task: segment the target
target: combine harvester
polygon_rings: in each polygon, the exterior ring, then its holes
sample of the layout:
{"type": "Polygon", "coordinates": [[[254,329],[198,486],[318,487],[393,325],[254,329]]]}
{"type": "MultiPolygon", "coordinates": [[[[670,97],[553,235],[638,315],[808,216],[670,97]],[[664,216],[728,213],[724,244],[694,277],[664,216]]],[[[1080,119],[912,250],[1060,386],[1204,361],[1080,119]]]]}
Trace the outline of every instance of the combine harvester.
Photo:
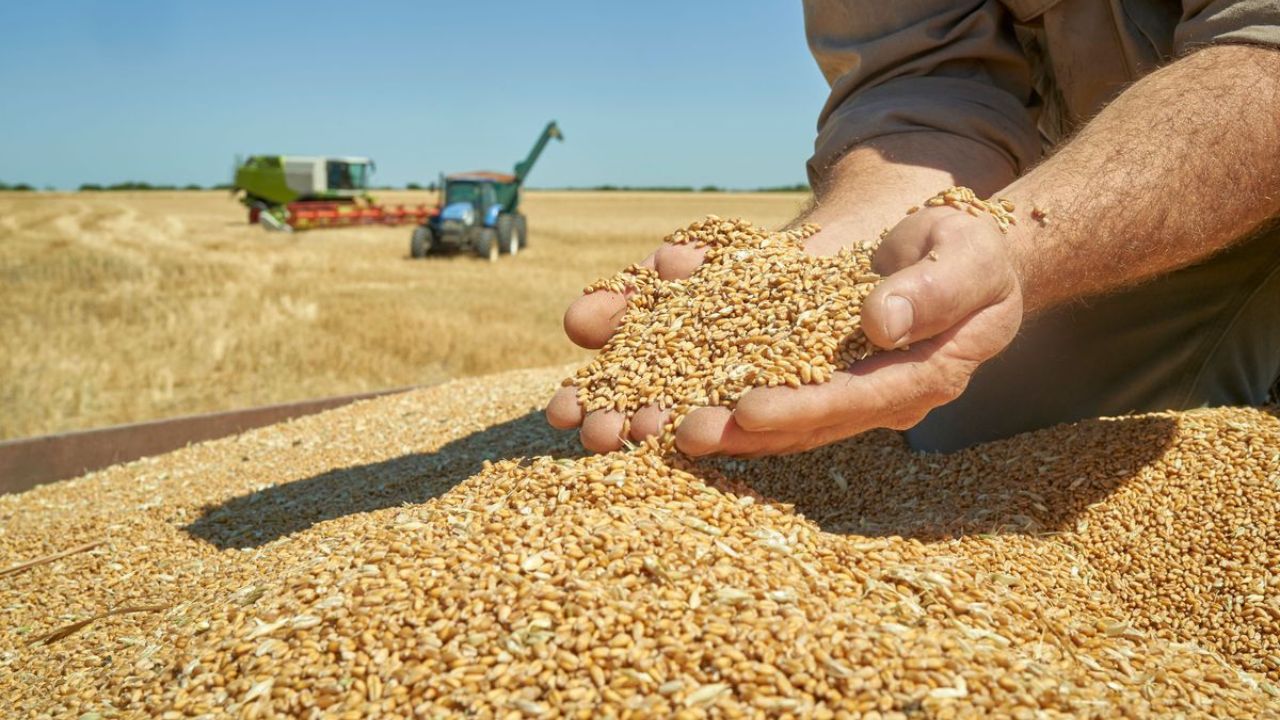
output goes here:
{"type": "Polygon", "coordinates": [[[563,141],[563,135],[554,120],[546,126],[526,158],[514,165],[514,174],[478,171],[442,176],[440,208],[422,220],[411,236],[410,255],[419,258],[448,251],[470,250],[495,262],[501,254],[515,255],[528,244],[527,219],[519,210],[520,192],[524,181],[551,138],[563,141]]]}
{"type": "Polygon", "coordinates": [[[368,180],[374,169],[373,160],[360,157],[337,157],[256,155],[237,165],[232,189],[249,209],[248,221],[275,230],[293,231],[314,228],[377,224],[394,225],[425,222],[436,210],[423,204],[415,206],[382,206],[375,204],[368,192],[368,180]]]}

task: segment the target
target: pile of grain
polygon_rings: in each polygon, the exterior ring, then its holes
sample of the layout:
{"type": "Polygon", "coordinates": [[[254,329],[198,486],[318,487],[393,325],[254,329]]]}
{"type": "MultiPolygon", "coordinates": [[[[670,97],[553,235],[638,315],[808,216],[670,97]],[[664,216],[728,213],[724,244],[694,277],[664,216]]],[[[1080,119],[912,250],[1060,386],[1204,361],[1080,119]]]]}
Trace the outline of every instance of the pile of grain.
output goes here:
{"type": "Polygon", "coordinates": [[[637,265],[585,288],[587,292],[604,289],[631,293],[617,332],[590,363],[563,382],[577,387],[579,402],[586,411],[609,409],[630,414],[652,403],[667,408],[722,405],[729,408],[750,387],[824,383],[833,372],[869,355],[875,349],[862,332],[860,322],[861,303],[879,278],[872,270],[869,249],[856,246],[824,258],[806,255],[803,242],[819,229],[814,224],[783,232],[766,232],[746,222],[710,216],[666,237],[666,243],[706,246],[706,261],[688,279],[664,281],[650,268],[637,265]]]}
{"type": "Polygon", "coordinates": [[[1280,423],[1273,410],[1223,409],[1082,422],[942,456],[915,455],[892,433],[877,433],[800,457],[696,466],[664,459],[649,444],[632,453],[575,458],[573,436],[545,428],[537,408],[563,369],[475,379],[368,402],[0,499],[0,568],[100,540],[93,548],[0,577],[0,715],[8,717],[270,716],[395,717],[833,717],[969,717],[994,713],[1012,717],[1275,717],[1280,673],[1280,423]]]}

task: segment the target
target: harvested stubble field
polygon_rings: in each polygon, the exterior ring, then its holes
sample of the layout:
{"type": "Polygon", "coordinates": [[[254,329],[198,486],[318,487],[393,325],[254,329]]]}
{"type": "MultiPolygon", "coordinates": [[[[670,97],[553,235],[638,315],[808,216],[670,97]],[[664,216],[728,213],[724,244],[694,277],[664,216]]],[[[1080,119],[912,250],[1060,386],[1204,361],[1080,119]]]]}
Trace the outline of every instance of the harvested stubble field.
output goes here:
{"type": "Polygon", "coordinates": [[[0,573],[0,714],[9,717],[878,717],[1280,717],[1280,422],[1275,409],[1220,409],[1081,422],[941,456],[913,454],[894,433],[874,433],[809,455],[693,465],[646,444],[631,452],[580,458],[573,434],[551,431],[536,409],[569,368],[564,367],[463,380],[365,402],[0,499],[0,569],[71,549],[73,553],[0,573]]]}
{"type": "MultiPolygon", "coordinates": [[[[583,359],[560,332],[560,314],[585,283],[644,257],[664,233],[708,213],[746,216],[765,226],[790,220],[805,199],[798,194],[528,192],[525,204],[532,231],[529,252],[493,265],[469,256],[412,261],[407,258],[409,228],[374,227],[276,235],[246,224],[244,209],[222,192],[110,192],[102,193],[0,193],[0,361],[0,439],[185,414],[436,382],[456,377],[583,359]]],[[[377,196],[390,203],[431,201],[429,193],[387,192],[377,196]]]]}

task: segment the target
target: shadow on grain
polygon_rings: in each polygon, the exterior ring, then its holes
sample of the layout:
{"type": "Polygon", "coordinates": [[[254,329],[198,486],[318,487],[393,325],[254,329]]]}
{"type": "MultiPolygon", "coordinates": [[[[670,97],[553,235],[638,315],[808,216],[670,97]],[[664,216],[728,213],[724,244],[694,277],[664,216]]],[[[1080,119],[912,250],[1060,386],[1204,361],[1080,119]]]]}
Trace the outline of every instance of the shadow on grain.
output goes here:
{"type": "Polygon", "coordinates": [[[1140,481],[1140,471],[1159,459],[1174,442],[1177,421],[1167,416],[1146,415],[1111,419],[1089,420],[992,442],[949,454],[922,453],[911,450],[897,433],[878,431],[803,455],[752,461],[718,461],[712,464],[727,475],[746,483],[767,498],[788,504],[829,533],[873,536],[899,536],[931,541],[977,534],[1049,534],[1075,527],[1076,518],[1090,505],[1101,501],[1128,483],[1140,481]]]}
{"type": "MultiPolygon", "coordinates": [[[[750,486],[770,501],[789,504],[829,533],[901,537],[932,541],[977,534],[1044,534],[1072,528],[1081,512],[1128,483],[1140,481],[1140,471],[1160,458],[1175,438],[1176,421],[1170,417],[1151,415],[1102,420],[1091,420],[990,443],[951,454],[926,454],[910,450],[898,434],[880,431],[801,455],[752,461],[710,460],[704,466],[750,486]]],[[[449,442],[437,450],[339,469],[240,496],[207,508],[185,531],[222,549],[257,547],[334,518],[408,504],[419,504],[440,496],[480,470],[484,461],[540,455],[575,457],[583,454],[575,435],[550,429],[539,411],[531,413],[449,442]]]]}
{"type": "Polygon", "coordinates": [[[522,416],[448,442],[433,452],[413,453],[377,462],[330,470],[321,474],[253,492],[205,508],[198,519],[183,528],[189,534],[224,549],[257,547],[332,519],[407,504],[420,504],[443,494],[480,470],[484,461],[538,455],[574,456],[582,452],[575,435],[550,429],[540,411],[532,411],[522,416]]]}

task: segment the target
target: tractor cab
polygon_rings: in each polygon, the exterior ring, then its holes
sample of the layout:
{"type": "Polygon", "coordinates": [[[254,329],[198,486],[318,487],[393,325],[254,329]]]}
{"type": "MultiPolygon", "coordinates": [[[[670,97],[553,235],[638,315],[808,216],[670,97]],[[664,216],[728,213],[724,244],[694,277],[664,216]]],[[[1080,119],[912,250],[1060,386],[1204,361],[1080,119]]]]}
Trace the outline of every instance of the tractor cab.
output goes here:
{"type": "Polygon", "coordinates": [[[513,254],[519,250],[519,239],[514,232],[514,218],[504,214],[501,193],[503,178],[491,173],[464,173],[443,177],[441,208],[439,214],[415,232],[412,253],[417,256],[448,248],[469,248],[494,260],[501,253],[513,254]]]}
{"type": "Polygon", "coordinates": [[[481,225],[492,228],[500,211],[495,181],[485,178],[455,177],[446,179],[444,185],[444,197],[441,218],[446,221],[451,220],[459,221],[466,226],[481,225]]]}

